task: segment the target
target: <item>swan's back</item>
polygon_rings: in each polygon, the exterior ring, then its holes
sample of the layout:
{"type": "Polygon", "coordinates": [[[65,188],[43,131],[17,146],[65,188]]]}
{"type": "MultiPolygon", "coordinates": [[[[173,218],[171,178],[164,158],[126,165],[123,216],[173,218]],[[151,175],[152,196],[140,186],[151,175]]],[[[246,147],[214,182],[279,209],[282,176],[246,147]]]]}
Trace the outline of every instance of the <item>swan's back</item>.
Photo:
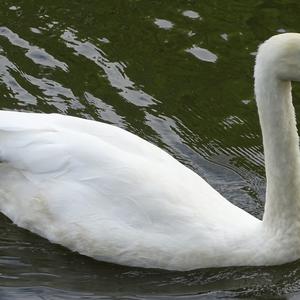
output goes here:
{"type": "Polygon", "coordinates": [[[169,268],[174,268],[179,255],[186,258],[186,265],[181,262],[177,268],[193,268],[192,264],[202,259],[200,254],[207,249],[212,249],[212,253],[219,248],[229,252],[231,239],[260,224],[258,220],[231,204],[212,188],[201,178],[159,148],[124,130],[110,125],[67,116],[9,112],[0,111],[0,153],[2,162],[0,166],[0,209],[17,224],[53,241],[84,254],[103,260],[124,264],[169,268]],[[194,262],[190,257],[191,249],[195,251],[194,262]]]}

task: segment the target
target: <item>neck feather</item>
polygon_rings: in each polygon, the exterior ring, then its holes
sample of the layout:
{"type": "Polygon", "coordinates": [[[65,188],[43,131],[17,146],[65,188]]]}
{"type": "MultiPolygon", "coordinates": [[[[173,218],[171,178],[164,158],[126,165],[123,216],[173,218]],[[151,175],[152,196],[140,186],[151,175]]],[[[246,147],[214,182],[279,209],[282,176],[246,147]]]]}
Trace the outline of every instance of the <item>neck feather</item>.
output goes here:
{"type": "Polygon", "coordinates": [[[289,81],[282,81],[273,76],[267,76],[271,74],[267,72],[264,74],[256,74],[255,89],[260,121],[262,132],[265,157],[265,162],[267,185],[265,211],[263,219],[263,223],[266,228],[277,230],[292,230],[300,226],[300,164],[299,145],[294,108],[292,103],[291,84],[289,81]]]}

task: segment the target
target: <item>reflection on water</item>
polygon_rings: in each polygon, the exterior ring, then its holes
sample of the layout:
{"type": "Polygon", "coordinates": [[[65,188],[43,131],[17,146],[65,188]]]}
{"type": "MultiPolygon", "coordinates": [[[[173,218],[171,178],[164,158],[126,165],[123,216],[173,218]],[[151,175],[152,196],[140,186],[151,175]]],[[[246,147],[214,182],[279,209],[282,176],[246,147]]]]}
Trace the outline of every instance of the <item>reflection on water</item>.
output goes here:
{"type": "Polygon", "coordinates": [[[182,13],[183,15],[192,19],[199,19],[199,18],[201,19],[200,15],[196,12],[191,10],[187,10],[182,13]]]}
{"type": "Polygon", "coordinates": [[[154,103],[153,98],[142,91],[137,89],[132,81],[126,75],[124,70],[126,66],[123,62],[111,62],[107,59],[105,54],[102,50],[95,46],[90,42],[82,42],[77,39],[75,33],[70,30],[66,30],[60,37],[66,42],[67,47],[73,48],[76,54],[77,55],[81,55],[88,59],[92,61],[97,65],[105,72],[106,76],[110,83],[112,87],[120,90],[120,94],[123,98],[132,103],[138,106],[147,106],[154,103]]]}
{"type": "Polygon", "coordinates": [[[217,60],[217,55],[216,55],[208,50],[206,49],[201,48],[194,45],[191,48],[186,50],[186,52],[193,54],[195,57],[203,61],[210,62],[216,62],[217,60]]]}
{"type": "Polygon", "coordinates": [[[57,60],[52,56],[47,53],[44,49],[41,49],[35,46],[31,46],[28,41],[24,40],[21,38],[15,33],[14,33],[6,27],[0,27],[0,36],[3,36],[7,38],[11,44],[27,50],[25,54],[26,56],[32,60],[35,64],[39,64],[43,66],[47,66],[53,68],[58,67],[65,71],[67,71],[67,65],[57,60]]]}
{"type": "Polygon", "coordinates": [[[159,28],[166,29],[171,29],[174,25],[173,23],[167,20],[161,19],[155,19],[154,24],[156,24],[159,28]]]}
{"type": "MultiPolygon", "coordinates": [[[[1,108],[26,111],[55,112],[108,122],[129,130],[163,148],[207,180],[230,201],[258,217],[262,217],[265,185],[261,137],[253,92],[252,76],[255,52],[259,43],[271,35],[280,32],[300,30],[297,12],[300,5],[297,1],[245,1],[207,2],[174,0],[170,1],[85,1],[3,0],[0,4],[0,78],[1,108]]],[[[263,296],[269,299],[280,295],[293,300],[299,298],[299,262],[277,267],[259,268],[231,268],[177,272],[129,268],[98,262],[71,252],[17,227],[1,215],[0,252],[1,277],[0,299],[109,299],[113,297],[153,299],[207,299],[263,296]]],[[[296,86],[294,91],[296,99],[299,90],[296,86]]],[[[300,113],[296,100],[296,112],[300,113]]]]}

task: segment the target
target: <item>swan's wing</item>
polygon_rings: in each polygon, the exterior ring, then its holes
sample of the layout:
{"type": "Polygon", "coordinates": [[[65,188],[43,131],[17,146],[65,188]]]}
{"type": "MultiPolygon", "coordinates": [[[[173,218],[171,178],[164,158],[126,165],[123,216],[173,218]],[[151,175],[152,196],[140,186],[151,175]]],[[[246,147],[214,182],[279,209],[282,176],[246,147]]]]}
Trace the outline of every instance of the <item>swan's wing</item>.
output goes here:
{"type": "Polygon", "coordinates": [[[198,176],[160,149],[137,137],[113,126],[95,123],[73,118],[62,120],[60,116],[0,112],[0,205],[0,209],[17,224],[51,240],[90,256],[127,264],[125,259],[144,261],[145,265],[154,265],[147,261],[147,251],[164,251],[163,258],[172,254],[172,245],[185,238],[187,232],[198,230],[203,240],[213,240],[210,234],[212,229],[225,234],[224,229],[255,222],[254,218],[231,204],[227,201],[198,176]]]}
{"type": "MultiPolygon", "coordinates": [[[[165,228],[171,227],[163,211],[167,208],[163,201],[159,204],[159,209],[155,207],[160,199],[150,197],[158,193],[153,191],[152,184],[144,184],[145,176],[143,166],[148,167],[142,159],[121,150],[91,135],[71,132],[52,128],[46,129],[43,123],[40,129],[27,127],[10,127],[6,124],[4,128],[0,129],[0,151],[1,155],[0,174],[0,210],[18,225],[34,232],[50,240],[87,255],[108,261],[114,259],[115,262],[126,263],[126,254],[128,250],[133,256],[135,251],[129,250],[135,247],[139,249],[136,258],[144,252],[149,246],[160,245],[159,241],[166,242],[169,238],[165,228]]],[[[170,217],[175,211],[171,204],[169,213],[170,217]]],[[[144,259],[145,266],[148,259],[144,259]]],[[[165,248],[166,254],[169,249],[165,248]]]]}
{"type": "Polygon", "coordinates": [[[163,160],[165,158],[168,160],[176,160],[166,153],[154,145],[123,129],[109,124],[68,116],[57,114],[22,113],[10,111],[0,111],[0,129],[11,131],[22,131],[26,129],[34,130],[35,129],[53,130],[55,129],[64,130],[78,134],[80,133],[96,137],[111,145],[121,149],[126,152],[133,154],[151,157],[155,159],[163,160]]]}

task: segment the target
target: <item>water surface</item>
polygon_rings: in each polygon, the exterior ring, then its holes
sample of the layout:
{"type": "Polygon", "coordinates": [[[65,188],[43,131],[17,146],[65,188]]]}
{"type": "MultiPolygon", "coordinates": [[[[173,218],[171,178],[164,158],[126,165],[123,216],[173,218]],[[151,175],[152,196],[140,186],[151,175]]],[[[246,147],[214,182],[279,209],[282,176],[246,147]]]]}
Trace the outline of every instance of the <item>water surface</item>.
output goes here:
{"type": "MultiPolygon", "coordinates": [[[[253,66],[257,46],[269,36],[281,32],[300,31],[299,1],[233,1],[205,1],[93,0],[80,1],[52,0],[3,0],[0,4],[0,109],[24,111],[54,112],[107,122],[126,129],[161,147],[204,178],[233,203],[260,218],[263,212],[265,185],[262,144],[253,92],[253,66]]],[[[0,299],[220,299],[264,297],[296,299],[300,297],[299,262],[276,267],[211,269],[186,272],[171,272],[124,267],[98,262],[70,251],[19,228],[1,215],[0,224],[0,299]]],[[[295,85],[294,92],[296,111],[299,119],[299,88],[295,85]]]]}

